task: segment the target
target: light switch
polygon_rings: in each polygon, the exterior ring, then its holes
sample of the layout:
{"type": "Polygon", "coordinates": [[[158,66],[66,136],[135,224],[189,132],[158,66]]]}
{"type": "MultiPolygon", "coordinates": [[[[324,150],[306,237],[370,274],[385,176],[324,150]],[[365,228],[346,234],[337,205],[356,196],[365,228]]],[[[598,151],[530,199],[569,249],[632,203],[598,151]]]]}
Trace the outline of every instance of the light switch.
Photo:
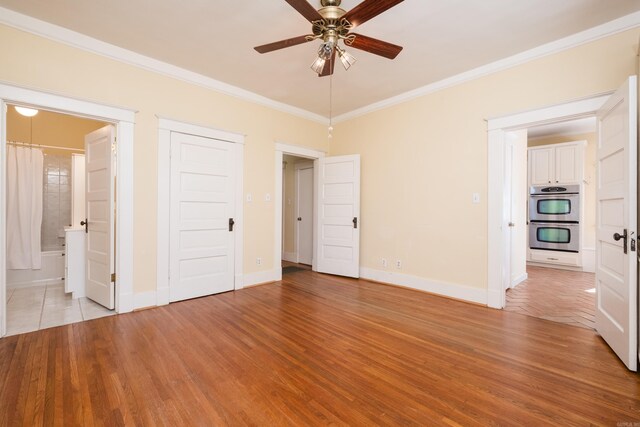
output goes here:
{"type": "Polygon", "coordinates": [[[270,193],[266,193],[265,196],[265,201],[267,201],[267,202],[271,201],[271,197],[270,193]]]}
{"type": "Polygon", "coordinates": [[[473,203],[476,204],[480,203],[480,194],[478,193],[473,193],[472,198],[473,203]]]}
{"type": "Polygon", "coordinates": [[[246,201],[248,202],[252,202],[252,195],[251,193],[247,193],[246,197],[246,201]]]}

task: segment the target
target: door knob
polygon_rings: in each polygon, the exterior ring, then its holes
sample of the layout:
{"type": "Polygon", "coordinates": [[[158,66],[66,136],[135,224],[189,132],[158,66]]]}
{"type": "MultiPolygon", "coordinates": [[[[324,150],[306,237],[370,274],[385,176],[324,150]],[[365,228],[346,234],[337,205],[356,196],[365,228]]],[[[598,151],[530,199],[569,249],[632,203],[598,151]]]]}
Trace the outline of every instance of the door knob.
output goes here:
{"type": "Polygon", "coordinates": [[[622,235],[618,233],[614,233],[613,238],[616,241],[620,241],[618,240],[623,239],[623,250],[626,255],[627,253],[627,238],[628,236],[627,229],[624,229],[622,235]]]}
{"type": "Polygon", "coordinates": [[[515,225],[515,223],[511,222],[509,222],[508,225],[510,227],[514,227],[515,225]]]}
{"type": "Polygon", "coordinates": [[[86,220],[80,222],[80,225],[85,227],[85,233],[88,233],[88,219],[84,219],[86,220]]]}
{"type": "Polygon", "coordinates": [[[297,218],[298,221],[302,221],[302,218],[300,217],[297,218]]]}

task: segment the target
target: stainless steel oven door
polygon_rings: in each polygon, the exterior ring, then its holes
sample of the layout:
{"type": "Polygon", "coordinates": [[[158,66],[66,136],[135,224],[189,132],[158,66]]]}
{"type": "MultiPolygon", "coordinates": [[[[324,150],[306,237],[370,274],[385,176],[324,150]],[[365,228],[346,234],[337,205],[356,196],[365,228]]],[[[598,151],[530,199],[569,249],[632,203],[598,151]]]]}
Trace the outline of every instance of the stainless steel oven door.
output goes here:
{"type": "Polygon", "coordinates": [[[530,221],[567,222],[579,222],[580,210],[580,194],[575,194],[530,194],[529,213],[530,221]]]}
{"type": "Polygon", "coordinates": [[[570,252],[579,252],[580,245],[579,224],[565,223],[529,223],[529,241],[531,249],[552,250],[570,252]]]}

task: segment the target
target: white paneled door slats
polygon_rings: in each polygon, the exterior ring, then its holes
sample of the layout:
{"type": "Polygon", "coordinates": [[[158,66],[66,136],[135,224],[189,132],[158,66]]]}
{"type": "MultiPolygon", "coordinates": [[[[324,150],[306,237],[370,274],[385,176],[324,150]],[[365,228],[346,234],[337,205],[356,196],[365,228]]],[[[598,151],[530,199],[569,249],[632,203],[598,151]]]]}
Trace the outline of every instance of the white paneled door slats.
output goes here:
{"type": "Polygon", "coordinates": [[[86,296],[98,303],[110,309],[115,309],[115,284],[110,273],[114,272],[114,194],[113,149],[115,142],[115,127],[110,124],[85,136],[85,190],[85,202],[86,226],[86,254],[85,283],[86,296]]]}
{"type": "Polygon", "coordinates": [[[327,157],[316,160],[314,169],[317,195],[317,264],[316,268],[319,272],[359,278],[359,249],[360,223],[360,155],[347,155],[345,156],[327,157]]]}
{"type": "Polygon", "coordinates": [[[638,354],[637,327],[637,212],[637,104],[636,81],[635,75],[612,95],[598,113],[597,185],[596,264],[596,329],[604,339],[630,370],[637,370],[638,354]]]}
{"type": "Polygon", "coordinates": [[[174,132],[171,135],[170,242],[170,301],[173,302],[228,291],[234,289],[234,237],[235,215],[234,192],[235,179],[234,170],[234,144],[228,142],[202,137],[174,132]]]}

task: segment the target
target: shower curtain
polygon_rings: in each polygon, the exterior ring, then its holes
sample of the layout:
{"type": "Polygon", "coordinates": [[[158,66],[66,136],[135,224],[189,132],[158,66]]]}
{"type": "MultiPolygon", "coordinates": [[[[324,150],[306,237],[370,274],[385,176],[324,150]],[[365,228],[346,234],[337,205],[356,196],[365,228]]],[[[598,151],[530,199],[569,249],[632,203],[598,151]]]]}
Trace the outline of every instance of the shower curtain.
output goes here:
{"type": "Polygon", "coordinates": [[[43,208],[43,154],[41,150],[37,149],[7,145],[7,269],[41,269],[41,231],[43,208]]]}

